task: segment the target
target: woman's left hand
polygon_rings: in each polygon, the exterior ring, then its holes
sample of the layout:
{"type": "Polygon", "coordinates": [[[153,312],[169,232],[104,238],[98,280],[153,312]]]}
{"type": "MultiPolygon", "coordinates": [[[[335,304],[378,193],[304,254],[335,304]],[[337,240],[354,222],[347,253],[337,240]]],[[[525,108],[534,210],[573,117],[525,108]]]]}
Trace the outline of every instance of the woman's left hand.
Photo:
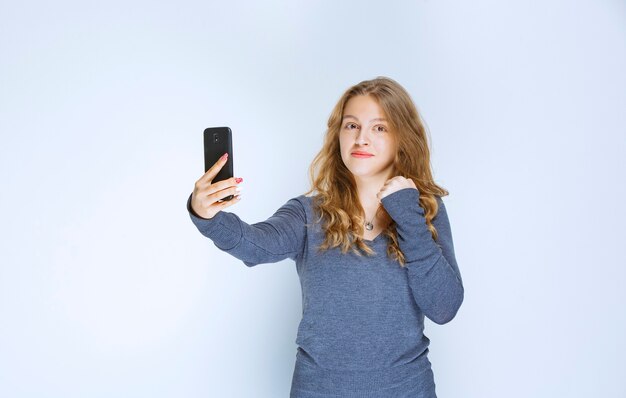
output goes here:
{"type": "Polygon", "coordinates": [[[393,193],[402,189],[408,188],[412,188],[417,190],[415,183],[410,179],[405,178],[401,176],[396,176],[388,180],[387,180],[381,189],[377,194],[378,201],[381,201],[385,197],[393,193]]]}

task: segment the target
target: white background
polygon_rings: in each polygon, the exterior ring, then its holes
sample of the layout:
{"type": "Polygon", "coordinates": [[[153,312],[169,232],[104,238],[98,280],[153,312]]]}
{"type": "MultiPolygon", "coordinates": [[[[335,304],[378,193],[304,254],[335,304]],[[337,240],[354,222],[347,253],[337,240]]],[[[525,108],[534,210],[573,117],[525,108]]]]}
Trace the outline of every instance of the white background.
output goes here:
{"type": "Polygon", "coordinates": [[[0,397],[288,397],[296,351],[295,338],[301,311],[300,285],[292,260],[249,268],[220,250],[194,228],[185,209],[185,201],[203,170],[202,132],[205,127],[227,125],[233,129],[235,174],[244,178],[242,202],[229,209],[250,223],[264,220],[289,199],[308,190],[308,166],[321,145],[327,117],[345,88],[382,74],[398,81],[411,93],[430,130],[435,181],[451,192],[445,200],[467,295],[457,317],[447,325],[425,324],[439,397],[625,397],[626,257],[624,253],[626,118],[626,7],[623,1],[346,1],[320,1],[56,2],[3,0],[0,7],[0,234],[0,397]]]}

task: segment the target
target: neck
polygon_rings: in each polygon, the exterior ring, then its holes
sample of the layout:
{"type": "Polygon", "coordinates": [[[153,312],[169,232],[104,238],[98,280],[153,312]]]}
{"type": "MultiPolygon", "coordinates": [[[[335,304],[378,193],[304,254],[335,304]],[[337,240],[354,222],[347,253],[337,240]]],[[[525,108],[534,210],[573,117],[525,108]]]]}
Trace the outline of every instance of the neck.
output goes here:
{"type": "Polygon", "coordinates": [[[382,175],[380,176],[365,178],[355,176],[355,178],[359,199],[364,210],[377,207],[379,203],[377,196],[376,196],[389,177],[382,175]]]}

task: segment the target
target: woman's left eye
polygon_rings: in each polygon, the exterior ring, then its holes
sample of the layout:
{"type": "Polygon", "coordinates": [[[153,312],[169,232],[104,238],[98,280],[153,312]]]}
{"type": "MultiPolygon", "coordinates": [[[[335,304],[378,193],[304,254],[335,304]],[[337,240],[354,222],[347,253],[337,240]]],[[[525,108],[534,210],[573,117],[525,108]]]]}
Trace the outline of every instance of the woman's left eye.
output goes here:
{"type": "Polygon", "coordinates": [[[378,132],[386,132],[387,130],[385,126],[376,126],[375,129],[378,132]]]}

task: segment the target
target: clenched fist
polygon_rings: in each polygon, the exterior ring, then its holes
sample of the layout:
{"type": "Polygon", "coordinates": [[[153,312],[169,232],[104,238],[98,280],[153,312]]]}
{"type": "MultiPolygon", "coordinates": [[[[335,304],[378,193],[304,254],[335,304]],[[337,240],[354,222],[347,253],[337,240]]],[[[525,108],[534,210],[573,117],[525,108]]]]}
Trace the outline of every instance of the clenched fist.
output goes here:
{"type": "Polygon", "coordinates": [[[380,202],[384,197],[402,189],[409,188],[413,188],[417,190],[417,188],[413,180],[400,176],[396,176],[386,181],[376,196],[380,202]]]}

